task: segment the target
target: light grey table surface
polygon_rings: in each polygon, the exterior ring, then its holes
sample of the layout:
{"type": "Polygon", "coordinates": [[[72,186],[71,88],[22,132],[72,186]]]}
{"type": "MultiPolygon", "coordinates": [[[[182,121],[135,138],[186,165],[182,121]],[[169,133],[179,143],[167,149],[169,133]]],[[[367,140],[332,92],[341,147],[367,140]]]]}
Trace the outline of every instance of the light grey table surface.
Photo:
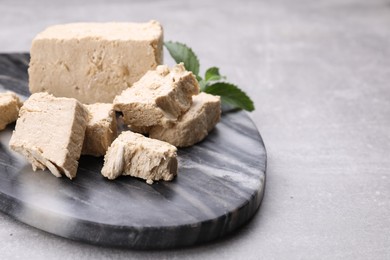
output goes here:
{"type": "Polygon", "coordinates": [[[15,221],[4,214],[0,214],[0,259],[102,259],[106,258],[125,259],[137,258],[146,259],[390,259],[390,2],[386,0],[268,1],[127,1],[123,0],[105,1],[8,1],[0,0],[0,52],[27,52],[35,34],[52,24],[80,21],[147,21],[154,18],[164,25],[166,40],[182,41],[191,45],[201,59],[201,71],[216,64],[231,82],[235,82],[255,100],[256,110],[250,114],[263,137],[268,151],[268,165],[266,191],[262,206],[251,222],[229,237],[209,244],[184,249],[160,251],[138,251],[97,247],[56,237],[15,221]]]}

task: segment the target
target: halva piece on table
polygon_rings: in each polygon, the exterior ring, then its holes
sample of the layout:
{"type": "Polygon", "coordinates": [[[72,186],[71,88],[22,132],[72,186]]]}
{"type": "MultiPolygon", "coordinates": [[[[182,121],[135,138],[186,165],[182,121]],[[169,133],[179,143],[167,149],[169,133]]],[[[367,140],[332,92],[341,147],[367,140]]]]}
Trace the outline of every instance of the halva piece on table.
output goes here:
{"type": "Polygon", "coordinates": [[[147,138],[140,134],[134,133],[130,131],[124,131],[117,137],[109,148],[104,158],[104,165],[101,172],[103,176],[107,177],[109,179],[114,179],[121,175],[128,175],[144,179],[145,179],[149,185],[158,180],[170,181],[177,175],[178,164],[177,157],[177,148],[163,141],[147,138]]]}
{"type": "Polygon", "coordinates": [[[98,157],[105,155],[108,148],[117,136],[117,124],[116,115],[112,104],[104,103],[96,103],[89,105],[85,105],[89,115],[88,120],[84,141],[83,148],[81,154],[86,155],[90,155],[98,157]]]}
{"type": "Polygon", "coordinates": [[[18,117],[20,107],[22,106],[22,103],[19,98],[15,93],[8,91],[9,92],[0,93],[0,130],[3,130],[9,124],[16,121],[18,117]]]}
{"type": "Polygon", "coordinates": [[[114,97],[140,79],[147,71],[155,68],[162,63],[163,55],[163,30],[160,24],[154,20],[147,23],[74,23],[51,26],[36,36],[33,40],[30,53],[31,57],[29,69],[29,86],[31,93],[46,91],[58,97],[73,97],[86,104],[99,103],[112,103],[114,97]]]}
{"type": "Polygon", "coordinates": [[[199,85],[195,77],[192,72],[186,71],[183,64],[179,64],[170,69],[165,65],[159,65],[156,69],[148,72],[130,88],[126,89],[119,95],[115,97],[114,102],[115,109],[122,112],[124,117],[124,123],[130,125],[131,129],[140,129],[144,130],[151,126],[158,125],[167,126],[177,121],[178,117],[188,110],[192,103],[192,96],[199,93],[199,85]]]}
{"type": "Polygon", "coordinates": [[[164,141],[178,147],[185,147],[190,146],[204,139],[220,120],[221,112],[221,108],[220,97],[201,92],[199,95],[193,96],[193,103],[191,107],[178,121],[178,122],[171,127],[166,128],[161,126],[152,127],[149,131],[149,137],[164,141]]]}
{"type": "Polygon", "coordinates": [[[25,156],[32,165],[34,172],[37,168],[43,170],[47,167],[55,176],[60,177],[62,173],[71,179],[75,177],[77,171],[79,159],[83,143],[88,117],[88,113],[82,104],[72,98],[58,98],[46,93],[37,93],[32,95],[24,104],[20,110],[19,116],[9,144],[11,149],[25,156]]]}

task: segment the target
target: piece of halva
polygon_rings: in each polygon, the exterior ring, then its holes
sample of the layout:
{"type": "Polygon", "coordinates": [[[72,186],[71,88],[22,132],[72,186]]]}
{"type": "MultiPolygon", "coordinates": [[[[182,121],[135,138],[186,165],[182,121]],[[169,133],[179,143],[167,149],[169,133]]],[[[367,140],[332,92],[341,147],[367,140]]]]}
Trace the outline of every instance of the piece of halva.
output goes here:
{"type": "Polygon", "coordinates": [[[60,178],[62,173],[71,179],[76,176],[78,165],[78,160],[80,156],[87,124],[88,113],[82,104],[75,99],[71,98],[57,98],[47,93],[37,93],[32,95],[24,104],[20,110],[17,122],[9,144],[11,149],[25,156],[32,165],[34,171],[38,169],[44,170],[46,167],[56,176],[60,178]]]}
{"type": "Polygon", "coordinates": [[[98,157],[105,155],[108,148],[117,136],[117,124],[116,115],[112,104],[104,103],[97,103],[89,105],[85,105],[89,115],[88,120],[83,146],[81,154],[86,155],[90,155],[98,157]]]}
{"type": "Polygon", "coordinates": [[[185,70],[183,63],[175,65],[171,70],[165,65],[159,65],[156,69],[148,72],[138,81],[131,87],[125,90],[119,95],[115,97],[114,102],[115,109],[123,113],[125,123],[136,129],[144,129],[151,126],[158,125],[167,126],[177,121],[178,117],[188,110],[192,103],[192,96],[199,93],[199,85],[193,73],[185,70]]]}
{"type": "Polygon", "coordinates": [[[191,107],[178,121],[178,122],[171,127],[166,128],[161,126],[152,127],[149,131],[149,137],[164,141],[178,147],[185,147],[190,146],[198,142],[202,141],[215,126],[219,122],[221,114],[221,108],[220,97],[212,95],[203,92],[193,97],[193,103],[191,107]]]}
{"type": "Polygon", "coordinates": [[[107,177],[109,179],[114,179],[121,175],[128,175],[144,179],[150,184],[154,181],[162,180],[169,181],[173,179],[177,174],[178,165],[177,156],[177,148],[165,142],[158,140],[148,138],[140,134],[134,133],[130,131],[123,132],[117,137],[109,148],[104,158],[104,165],[101,172],[103,176],[107,177]]]}
{"type": "Polygon", "coordinates": [[[22,106],[22,103],[19,98],[15,93],[8,91],[7,92],[1,93],[0,94],[0,130],[3,130],[7,125],[16,121],[18,117],[20,107],[22,106]]]}
{"type": "Polygon", "coordinates": [[[121,23],[117,22],[103,23],[76,23],[57,25],[49,27],[35,37],[32,44],[30,53],[31,57],[29,69],[29,86],[31,93],[46,91],[58,97],[73,97],[86,104],[99,103],[112,103],[114,97],[137,81],[149,70],[156,68],[163,61],[163,30],[160,24],[154,20],[147,23],[121,23]]]}

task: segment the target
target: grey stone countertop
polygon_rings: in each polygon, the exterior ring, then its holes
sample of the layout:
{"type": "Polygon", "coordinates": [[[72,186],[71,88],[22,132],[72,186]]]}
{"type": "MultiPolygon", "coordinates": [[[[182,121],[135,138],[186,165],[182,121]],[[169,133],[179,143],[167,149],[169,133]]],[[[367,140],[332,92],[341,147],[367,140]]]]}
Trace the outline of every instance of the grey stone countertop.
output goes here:
{"type": "Polygon", "coordinates": [[[0,52],[27,52],[34,35],[52,24],[80,21],[147,21],[154,18],[164,25],[166,40],[175,40],[188,43],[200,57],[202,71],[213,65],[219,66],[229,80],[236,83],[254,99],[256,110],[250,114],[263,137],[268,153],[268,163],[265,195],[260,209],[250,223],[228,237],[205,245],[174,250],[156,251],[141,251],[98,247],[57,237],[15,221],[4,214],[0,214],[0,259],[139,259],[390,259],[390,23],[390,3],[386,0],[339,0],[317,1],[306,0],[248,1],[127,1],[123,0],[103,1],[16,1],[6,0],[0,2],[0,52]]]}

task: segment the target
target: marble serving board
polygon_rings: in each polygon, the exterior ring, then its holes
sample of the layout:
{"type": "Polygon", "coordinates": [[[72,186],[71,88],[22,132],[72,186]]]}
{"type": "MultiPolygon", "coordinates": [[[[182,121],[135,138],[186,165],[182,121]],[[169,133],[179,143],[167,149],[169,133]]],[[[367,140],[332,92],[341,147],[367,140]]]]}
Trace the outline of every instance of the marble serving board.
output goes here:
{"type": "MultiPolygon", "coordinates": [[[[57,178],[47,171],[34,172],[25,159],[9,149],[8,143],[15,125],[8,126],[6,130],[0,132],[0,210],[20,221],[37,228],[66,238],[99,245],[148,249],[180,247],[202,243],[216,239],[232,232],[251,219],[259,207],[263,196],[265,184],[266,152],[261,136],[253,123],[245,112],[223,113],[222,120],[204,141],[192,147],[178,150],[179,167],[177,178],[171,182],[156,182],[152,185],[146,184],[144,180],[128,177],[121,177],[113,181],[107,180],[100,173],[104,159],[85,156],[81,157],[77,176],[73,181],[66,178],[57,178]]],[[[27,71],[29,54],[0,54],[0,91],[13,90],[25,99],[29,96],[27,71]]]]}

